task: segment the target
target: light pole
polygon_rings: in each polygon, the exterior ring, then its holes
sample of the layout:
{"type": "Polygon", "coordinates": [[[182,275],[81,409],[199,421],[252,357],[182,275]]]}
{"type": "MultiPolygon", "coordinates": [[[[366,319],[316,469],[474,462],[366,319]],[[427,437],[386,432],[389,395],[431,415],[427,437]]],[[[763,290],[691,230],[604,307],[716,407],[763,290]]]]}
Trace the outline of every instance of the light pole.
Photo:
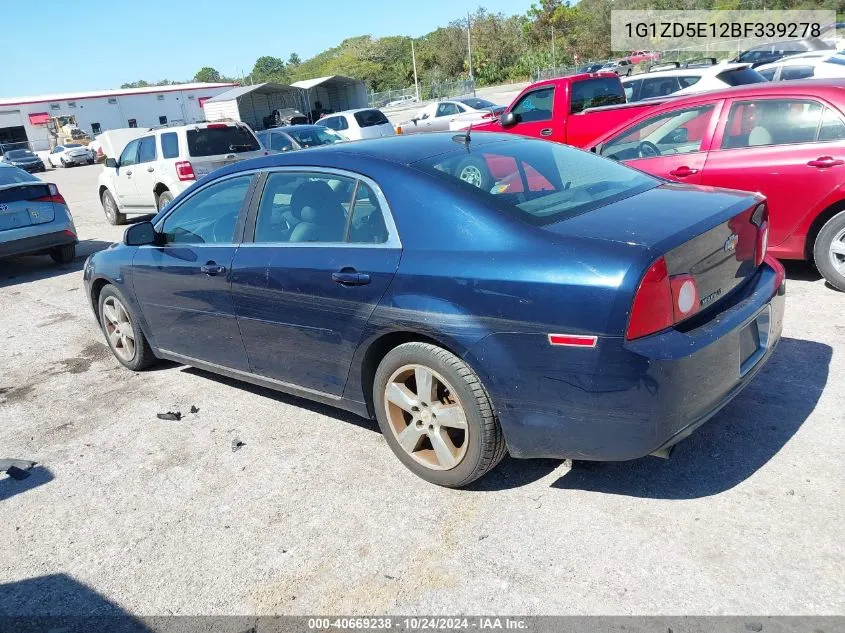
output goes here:
{"type": "Polygon", "coordinates": [[[555,42],[554,30],[554,26],[552,24],[551,29],[551,40],[552,62],[552,68],[556,68],[555,42]]]}
{"type": "Polygon", "coordinates": [[[468,32],[467,31],[468,39],[468,48],[469,70],[469,78],[472,82],[473,78],[472,63],[471,33],[471,19],[469,11],[467,14],[468,32]]]}
{"type": "Polygon", "coordinates": [[[415,56],[415,51],[413,39],[411,39],[412,57],[413,68],[414,74],[415,87],[416,99],[418,103],[420,100],[419,84],[418,81],[417,68],[415,56]]]}

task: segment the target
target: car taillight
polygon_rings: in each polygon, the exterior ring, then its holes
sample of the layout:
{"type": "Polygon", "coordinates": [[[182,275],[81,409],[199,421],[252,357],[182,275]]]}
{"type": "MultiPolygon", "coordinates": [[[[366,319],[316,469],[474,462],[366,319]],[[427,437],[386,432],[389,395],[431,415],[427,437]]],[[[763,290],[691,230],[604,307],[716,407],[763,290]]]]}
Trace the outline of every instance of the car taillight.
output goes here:
{"type": "Polygon", "coordinates": [[[206,125],[207,130],[208,129],[224,129],[230,126],[224,123],[212,123],[206,125]]]}
{"type": "Polygon", "coordinates": [[[647,270],[635,294],[626,335],[626,340],[632,340],[655,333],[670,327],[698,312],[700,306],[698,288],[693,276],[686,274],[669,276],[665,259],[661,257],[647,270]]]}
{"type": "Polygon", "coordinates": [[[34,201],[41,202],[51,202],[57,204],[61,204],[66,206],[66,202],[62,195],[55,184],[49,183],[48,185],[49,191],[49,195],[39,197],[34,199],[34,201]]]}
{"type": "Polygon", "coordinates": [[[752,216],[751,221],[757,228],[757,238],[755,250],[755,265],[760,266],[765,259],[768,245],[769,223],[769,211],[766,203],[762,203],[757,206],[752,216]]]}
{"type": "Polygon", "coordinates": [[[176,173],[177,171],[177,176],[180,181],[184,181],[195,180],[196,178],[192,165],[189,161],[182,161],[175,163],[176,173]]]}

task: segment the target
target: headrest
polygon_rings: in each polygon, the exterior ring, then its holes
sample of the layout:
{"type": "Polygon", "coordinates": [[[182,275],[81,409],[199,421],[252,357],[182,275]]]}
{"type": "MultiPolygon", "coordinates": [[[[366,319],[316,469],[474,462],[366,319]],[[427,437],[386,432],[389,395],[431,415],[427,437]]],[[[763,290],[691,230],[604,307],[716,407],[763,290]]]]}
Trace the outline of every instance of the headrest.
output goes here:
{"type": "Polygon", "coordinates": [[[317,181],[308,181],[300,184],[294,192],[291,198],[291,210],[295,216],[302,220],[306,221],[301,216],[301,212],[304,207],[321,208],[326,208],[337,204],[337,199],[336,195],[329,185],[323,180],[317,181]]]}

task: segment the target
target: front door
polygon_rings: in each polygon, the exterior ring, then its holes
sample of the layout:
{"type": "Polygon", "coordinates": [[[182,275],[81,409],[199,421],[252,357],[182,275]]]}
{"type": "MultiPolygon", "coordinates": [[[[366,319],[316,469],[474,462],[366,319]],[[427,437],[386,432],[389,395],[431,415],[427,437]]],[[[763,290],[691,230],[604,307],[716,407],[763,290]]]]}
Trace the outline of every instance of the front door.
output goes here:
{"type": "Polygon", "coordinates": [[[137,196],[137,191],[134,178],[137,167],[138,146],[139,142],[137,139],[128,143],[125,147],[118,161],[118,165],[115,172],[115,193],[117,197],[117,201],[119,208],[136,206],[137,196]]]}
{"type": "Polygon", "coordinates": [[[711,137],[718,118],[721,101],[667,111],[646,118],[601,146],[601,155],[623,161],[633,167],[667,179],[690,184],[700,184],[711,137]]]}
{"type": "Polygon", "coordinates": [[[156,226],[158,232],[164,235],[164,245],[139,247],[133,261],[133,288],[156,347],[171,353],[243,371],[248,371],[248,363],[235,318],[231,292],[231,271],[240,236],[236,234],[239,217],[247,205],[253,175],[237,175],[227,179],[215,181],[174,206],[156,226]]]}
{"type": "Polygon", "coordinates": [[[369,318],[393,278],[401,255],[399,241],[384,200],[375,184],[349,176],[300,171],[270,172],[257,210],[253,243],[240,248],[234,260],[233,294],[238,321],[252,372],[284,383],[336,396],[342,395],[351,361],[369,318]]]}
{"type": "Polygon", "coordinates": [[[152,135],[138,139],[138,148],[137,163],[134,169],[133,177],[135,184],[135,198],[132,206],[141,207],[147,207],[154,211],[156,204],[154,189],[157,179],[156,168],[157,151],[155,135],[152,135]]]}
{"type": "Polygon", "coordinates": [[[502,130],[504,131],[531,137],[552,139],[562,134],[562,130],[556,130],[564,125],[562,113],[555,113],[555,86],[545,86],[523,94],[510,110],[516,120],[515,124],[502,130]],[[557,115],[557,122],[554,120],[557,115]]]}
{"type": "Polygon", "coordinates": [[[845,125],[840,114],[832,108],[813,99],[791,97],[732,101],[716,136],[704,168],[702,184],[760,192],[768,198],[770,221],[769,246],[774,248],[783,243],[808,213],[816,214],[828,205],[845,176],[845,125]]]}

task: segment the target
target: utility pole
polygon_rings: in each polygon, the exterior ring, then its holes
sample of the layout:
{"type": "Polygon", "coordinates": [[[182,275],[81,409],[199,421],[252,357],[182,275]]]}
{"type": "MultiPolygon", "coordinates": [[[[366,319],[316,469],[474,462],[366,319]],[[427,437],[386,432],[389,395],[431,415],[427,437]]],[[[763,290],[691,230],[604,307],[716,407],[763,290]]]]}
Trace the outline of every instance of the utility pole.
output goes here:
{"type": "Polygon", "coordinates": [[[556,68],[555,42],[554,27],[552,24],[551,29],[551,40],[552,62],[552,68],[556,68]]]}
{"type": "Polygon", "coordinates": [[[471,37],[471,21],[470,14],[468,11],[467,15],[468,29],[468,47],[469,69],[469,79],[473,80],[472,60],[471,37]]]}
{"type": "Polygon", "coordinates": [[[411,39],[412,57],[413,68],[414,74],[415,90],[417,102],[421,101],[420,100],[419,82],[418,81],[417,68],[415,56],[415,51],[413,39],[411,39]]]}

